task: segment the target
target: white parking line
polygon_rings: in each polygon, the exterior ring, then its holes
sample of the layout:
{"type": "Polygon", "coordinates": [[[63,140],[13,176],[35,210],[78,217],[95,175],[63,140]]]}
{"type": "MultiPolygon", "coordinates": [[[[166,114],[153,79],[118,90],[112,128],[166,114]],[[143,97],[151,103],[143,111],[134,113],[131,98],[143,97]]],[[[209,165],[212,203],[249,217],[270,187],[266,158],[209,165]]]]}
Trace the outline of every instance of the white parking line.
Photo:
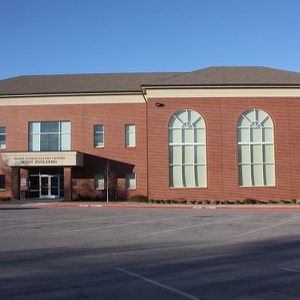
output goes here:
{"type": "Polygon", "coordinates": [[[280,269],[292,272],[299,273],[300,273],[300,270],[298,270],[287,268],[279,267],[279,269],[280,269]]]}
{"type": "Polygon", "coordinates": [[[219,221],[211,222],[204,223],[191,226],[176,228],[168,230],[159,231],[145,234],[139,235],[136,237],[143,237],[147,236],[160,234],[172,232],[177,231],[184,230],[192,228],[204,226],[214,224],[222,223],[226,222],[240,219],[248,217],[249,216],[242,216],[240,217],[228,219],[224,219],[219,221]]]}
{"type": "Polygon", "coordinates": [[[188,299],[197,300],[199,300],[199,298],[176,289],[166,285],[162,284],[158,282],[134,273],[122,268],[116,268],[116,270],[118,270],[134,277],[138,278],[142,280],[160,287],[175,293],[180,295],[188,299]]]}
{"type": "Polygon", "coordinates": [[[265,230],[266,229],[277,227],[284,224],[291,222],[295,220],[300,219],[300,217],[296,217],[298,218],[294,218],[283,222],[278,223],[268,226],[258,229],[246,232],[245,233],[234,236],[236,238],[244,236],[250,234],[265,230]]]}

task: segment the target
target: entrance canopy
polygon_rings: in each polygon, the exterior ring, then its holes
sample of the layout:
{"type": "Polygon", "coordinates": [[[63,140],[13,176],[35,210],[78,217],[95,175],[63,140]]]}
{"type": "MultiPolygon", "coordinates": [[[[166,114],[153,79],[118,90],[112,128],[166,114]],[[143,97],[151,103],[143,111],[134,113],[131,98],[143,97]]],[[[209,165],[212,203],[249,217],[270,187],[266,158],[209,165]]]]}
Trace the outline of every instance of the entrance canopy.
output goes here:
{"type": "Polygon", "coordinates": [[[2,158],[3,166],[18,167],[37,167],[44,166],[53,167],[72,166],[76,166],[83,167],[83,153],[76,151],[52,151],[50,152],[2,152],[2,158]]]}

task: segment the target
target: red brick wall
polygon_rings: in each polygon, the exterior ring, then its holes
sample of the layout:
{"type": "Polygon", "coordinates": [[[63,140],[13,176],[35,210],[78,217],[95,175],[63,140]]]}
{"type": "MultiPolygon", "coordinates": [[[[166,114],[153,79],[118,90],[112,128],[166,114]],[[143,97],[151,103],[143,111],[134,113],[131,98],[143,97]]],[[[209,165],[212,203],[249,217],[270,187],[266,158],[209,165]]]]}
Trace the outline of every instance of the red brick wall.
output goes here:
{"type": "MultiPolygon", "coordinates": [[[[123,178],[126,172],[133,172],[137,174],[137,189],[133,191],[122,192],[126,197],[130,197],[135,194],[147,194],[146,135],[146,124],[145,120],[146,112],[146,106],[143,102],[136,104],[98,104],[76,105],[58,105],[36,106],[1,107],[1,115],[0,126],[5,126],[7,131],[7,147],[4,151],[28,151],[28,123],[32,121],[71,121],[71,150],[82,151],[85,155],[85,168],[74,168],[72,171],[77,184],[73,188],[73,198],[80,194],[83,196],[94,196],[100,193],[94,190],[94,173],[98,172],[103,165],[96,164],[103,164],[107,159],[111,160],[117,174],[123,178]],[[125,124],[136,124],[136,148],[125,148],[125,124]],[[105,126],[105,131],[104,135],[105,143],[104,148],[94,148],[94,125],[101,124],[105,126]]],[[[7,176],[7,191],[0,191],[0,197],[10,194],[10,176],[7,176]]],[[[0,167],[0,174],[6,174],[11,172],[10,168],[0,167]]]]}
{"type": "MultiPolygon", "coordinates": [[[[72,149],[85,153],[85,166],[81,168],[72,168],[73,183],[71,195],[94,196],[102,193],[94,190],[93,176],[105,162],[108,158],[118,176],[118,180],[122,196],[128,198],[135,194],[147,195],[149,181],[149,198],[153,199],[222,200],[242,200],[246,198],[253,198],[259,200],[276,199],[274,200],[300,198],[300,161],[300,130],[298,118],[300,106],[300,98],[205,98],[194,99],[190,98],[172,99],[149,99],[148,108],[142,103],[136,104],[114,104],[68,105],[1,107],[1,113],[0,126],[5,126],[7,130],[7,147],[4,151],[28,151],[28,121],[53,121],[70,120],[72,128],[72,149]],[[175,112],[182,109],[192,109],[198,111],[206,121],[207,149],[207,188],[169,189],[168,145],[168,124],[170,119],[175,112]],[[241,113],[251,108],[259,108],[264,110],[270,115],[274,122],[276,187],[238,187],[237,121],[241,113]],[[93,127],[97,124],[105,125],[105,148],[93,148],[93,127]],[[125,124],[136,124],[136,148],[125,148],[125,124]],[[137,176],[137,189],[133,191],[126,191],[124,177],[127,172],[134,172],[137,176]],[[147,170],[147,134],[149,143],[148,152],[149,170],[147,170]],[[164,103],[164,107],[155,107],[157,101],[164,103]],[[148,109],[148,124],[146,120],[146,113],[148,109]]],[[[6,174],[6,191],[0,191],[0,197],[11,196],[11,168],[1,167],[0,174],[6,174]]]]}
{"type": "Polygon", "coordinates": [[[246,198],[261,200],[276,199],[275,200],[300,198],[299,178],[300,170],[299,156],[300,152],[300,131],[298,123],[298,112],[300,108],[300,99],[274,98],[246,98],[240,99],[234,98],[184,99],[149,99],[148,105],[149,137],[149,198],[156,199],[217,200],[242,200],[246,198]],[[173,114],[180,109],[192,109],[198,111],[206,121],[207,146],[207,188],[201,188],[169,189],[168,159],[168,123],[173,114]],[[238,178],[237,126],[237,121],[241,113],[251,108],[259,108],[266,111],[271,117],[274,123],[275,157],[276,187],[239,187],[238,178]],[[164,107],[156,107],[154,103],[158,101],[164,103],[164,107]]]}

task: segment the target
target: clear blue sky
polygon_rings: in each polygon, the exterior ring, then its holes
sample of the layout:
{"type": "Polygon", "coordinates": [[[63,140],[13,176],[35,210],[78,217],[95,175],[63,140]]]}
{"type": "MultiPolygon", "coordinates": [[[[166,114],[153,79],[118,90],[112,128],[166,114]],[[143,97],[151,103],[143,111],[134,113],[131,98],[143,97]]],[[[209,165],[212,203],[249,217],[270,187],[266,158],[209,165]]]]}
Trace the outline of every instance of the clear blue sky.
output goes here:
{"type": "Polygon", "coordinates": [[[86,0],[0,0],[0,79],[22,75],[43,74],[94,73],[129,72],[184,71],[191,71],[211,66],[265,66],[300,72],[300,0],[294,0],[86,0]]]}

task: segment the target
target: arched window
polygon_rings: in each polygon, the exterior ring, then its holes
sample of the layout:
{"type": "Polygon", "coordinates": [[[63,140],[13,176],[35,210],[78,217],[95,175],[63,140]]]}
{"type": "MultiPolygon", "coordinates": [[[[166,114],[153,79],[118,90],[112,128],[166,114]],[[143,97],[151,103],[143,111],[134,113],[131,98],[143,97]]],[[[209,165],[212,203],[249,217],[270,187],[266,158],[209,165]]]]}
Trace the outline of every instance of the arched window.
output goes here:
{"type": "Polygon", "coordinates": [[[169,123],[169,185],[173,188],[182,188],[205,187],[207,186],[206,179],[206,140],[205,123],[200,114],[192,110],[185,109],[177,112],[174,114],[169,123]]]}
{"type": "Polygon", "coordinates": [[[239,186],[275,186],[274,146],[273,122],[269,115],[264,111],[256,108],[245,111],[238,120],[238,149],[239,171],[239,186]]]}

